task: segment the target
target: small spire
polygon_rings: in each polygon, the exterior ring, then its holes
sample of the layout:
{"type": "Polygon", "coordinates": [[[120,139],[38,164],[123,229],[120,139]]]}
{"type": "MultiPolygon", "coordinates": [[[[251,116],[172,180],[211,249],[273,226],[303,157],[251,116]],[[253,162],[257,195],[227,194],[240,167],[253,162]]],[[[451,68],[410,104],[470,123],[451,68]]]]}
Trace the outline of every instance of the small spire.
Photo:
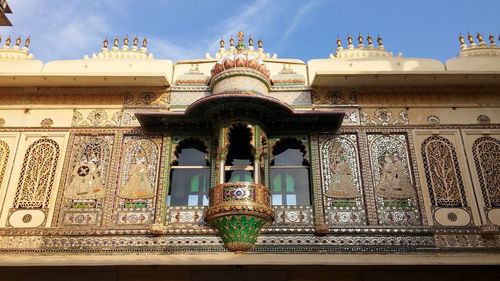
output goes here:
{"type": "Polygon", "coordinates": [[[219,43],[220,44],[220,48],[223,49],[224,49],[225,43],[225,42],[222,36],[221,39],[219,43]]]}
{"type": "Polygon", "coordinates": [[[128,47],[129,43],[128,33],[124,38],[124,42],[123,45],[128,47]]]}
{"type": "Polygon", "coordinates": [[[380,35],[377,35],[377,42],[379,47],[383,46],[383,41],[380,35]]]}
{"type": "Polygon", "coordinates": [[[337,35],[337,41],[336,39],[337,47],[338,48],[342,48],[342,42],[339,35],[337,35]]]}
{"type": "Polygon", "coordinates": [[[25,48],[29,48],[30,42],[31,42],[30,37],[29,35],[25,41],[25,48]]]}
{"type": "Polygon", "coordinates": [[[2,36],[0,34],[0,44],[2,41],[2,36]]]}
{"type": "Polygon", "coordinates": [[[368,46],[373,46],[372,38],[368,32],[367,38],[368,46]]]}
{"type": "Polygon", "coordinates": [[[133,40],[133,46],[136,47],[138,46],[138,36],[136,35],[133,40]]]}
{"type": "Polygon", "coordinates": [[[348,38],[347,39],[349,47],[350,46],[354,45],[352,44],[353,42],[352,43],[352,38],[350,34],[348,34],[348,38]]]}
{"type": "Polygon", "coordinates": [[[147,38],[148,37],[144,37],[142,44],[142,47],[145,48],[146,48],[148,43],[147,38]]]}
{"type": "Polygon", "coordinates": [[[118,36],[117,35],[114,40],[114,45],[112,46],[117,47],[118,47],[119,41],[118,36]]]}
{"type": "Polygon", "coordinates": [[[459,38],[460,46],[461,46],[465,45],[465,41],[463,35],[461,34],[459,34],[459,38]]]}
{"type": "Polygon", "coordinates": [[[358,33],[358,45],[363,45],[363,38],[361,34],[362,33],[358,33]]]}
{"type": "Polygon", "coordinates": [[[20,36],[19,35],[16,39],[15,44],[15,46],[19,47],[22,41],[20,36]]]}
{"type": "Polygon", "coordinates": [[[234,47],[234,40],[232,36],[231,36],[229,41],[230,43],[230,47],[234,47]]]}
{"type": "Polygon", "coordinates": [[[490,45],[494,45],[495,44],[494,37],[492,33],[490,33],[489,36],[490,45]]]}
{"type": "Polygon", "coordinates": [[[238,34],[238,44],[243,44],[244,33],[241,31],[239,31],[238,34]]]}
{"type": "Polygon", "coordinates": [[[263,48],[263,42],[259,36],[258,44],[258,48],[261,49],[263,48]]]}
{"type": "Polygon", "coordinates": [[[108,47],[108,45],[109,43],[107,38],[106,37],[103,41],[103,48],[107,49],[108,47]]]}
{"type": "Polygon", "coordinates": [[[472,44],[470,45],[474,44],[473,36],[468,32],[467,34],[467,38],[469,42],[469,44],[472,44]]]}
{"type": "Polygon", "coordinates": [[[477,32],[476,38],[478,39],[479,43],[482,43],[483,41],[483,37],[481,33],[477,32]]]}
{"type": "Polygon", "coordinates": [[[9,47],[11,43],[11,37],[10,34],[6,40],[5,46],[9,47]]]}
{"type": "Polygon", "coordinates": [[[253,39],[251,35],[250,34],[248,41],[249,46],[253,47],[253,39]]]}

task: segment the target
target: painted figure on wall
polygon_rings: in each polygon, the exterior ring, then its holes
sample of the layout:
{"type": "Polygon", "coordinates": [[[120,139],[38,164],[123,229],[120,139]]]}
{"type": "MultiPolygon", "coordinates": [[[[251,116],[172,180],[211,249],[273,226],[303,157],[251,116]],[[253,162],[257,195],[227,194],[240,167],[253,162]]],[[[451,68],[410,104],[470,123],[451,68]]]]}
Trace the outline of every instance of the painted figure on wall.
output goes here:
{"type": "Polygon", "coordinates": [[[408,176],[405,172],[406,168],[404,164],[397,156],[392,156],[387,154],[382,157],[380,161],[380,178],[377,193],[380,197],[395,199],[405,199],[413,197],[414,193],[408,176]]]}
{"type": "Polygon", "coordinates": [[[148,174],[149,174],[150,167],[147,164],[146,156],[142,153],[139,153],[135,160],[135,164],[130,167],[129,178],[125,185],[118,195],[120,197],[126,199],[145,199],[154,197],[154,189],[150,182],[148,174]]]}
{"type": "Polygon", "coordinates": [[[360,196],[360,192],[355,186],[351,177],[352,172],[348,162],[346,161],[345,157],[345,153],[342,147],[336,143],[332,147],[331,151],[334,158],[330,164],[329,168],[332,174],[332,178],[329,186],[325,193],[325,196],[337,199],[351,199],[356,198],[360,196]]]}
{"type": "Polygon", "coordinates": [[[65,195],[65,197],[72,199],[96,199],[104,197],[105,193],[104,182],[100,174],[100,171],[95,163],[97,160],[95,155],[93,155],[90,160],[85,160],[77,164],[73,170],[71,177],[70,183],[67,188],[65,195]]]}

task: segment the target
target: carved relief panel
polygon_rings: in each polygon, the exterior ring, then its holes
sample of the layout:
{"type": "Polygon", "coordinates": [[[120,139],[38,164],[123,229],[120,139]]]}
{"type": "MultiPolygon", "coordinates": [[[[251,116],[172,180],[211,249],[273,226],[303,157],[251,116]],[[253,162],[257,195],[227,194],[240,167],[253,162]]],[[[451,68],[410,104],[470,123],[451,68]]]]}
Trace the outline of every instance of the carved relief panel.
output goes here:
{"type": "MultiPolygon", "coordinates": [[[[9,181],[11,176],[11,171],[14,159],[16,152],[17,144],[19,140],[19,133],[1,132],[0,135],[0,225],[5,225],[5,218],[3,210],[4,205],[3,204],[6,199],[6,194],[8,186],[9,181]]],[[[11,206],[7,206],[8,209],[11,206]]]]}
{"type": "Polygon", "coordinates": [[[110,163],[113,144],[113,135],[74,135],[71,147],[71,153],[66,175],[65,180],[62,185],[62,203],[60,207],[60,211],[59,224],[65,226],[99,226],[101,222],[103,209],[108,186],[107,181],[110,168],[110,163]]]}
{"type": "Polygon", "coordinates": [[[479,211],[482,218],[483,224],[491,224],[500,225],[500,131],[470,130],[463,131],[466,151],[468,156],[468,161],[474,185],[474,189],[479,206],[479,211]]]}
{"type": "Polygon", "coordinates": [[[120,168],[117,191],[115,199],[115,212],[114,223],[117,225],[129,226],[151,224],[154,220],[154,216],[156,197],[156,191],[158,184],[159,164],[159,160],[161,149],[161,137],[126,136],[123,138],[120,164],[120,168]]]}
{"type": "Polygon", "coordinates": [[[383,225],[420,225],[421,221],[415,185],[412,174],[408,152],[408,142],[406,134],[367,134],[368,146],[370,159],[370,163],[373,177],[372,181],[375,188],[375,197],[379,223],[383,225]]]}
{"type": "Polygon", "coordinates": [[[473,224],[479,220],[479,214],[475,204],[466,162],[463,153],[463,148],[457,131],[441,131],[414,131],[416,138],[415,146],[419,169],[420,177],[422,180],[422,190],[429,222],[440,225],[447,226],[468,226],[473,224]]]}
{"type": "Polygon", "coordinates": [[[320,137],[320,150],[323,191],[324,199],[325,220],[328,225],[366,225],[366,214],[360,169],[358,147],[356,134],[343,134],[345,135],[325,136],[320,137]]]}
{"type": "Polygon", "coordinates": [[[2,217],[2,222],[6,219],[5,224],[9,227],[42,227],[50,224],[51,217],[55,198],[54,193],[56,193],[62,165],[64,148],[67,135],[66,133],[44,133],[22,133],[20,138],[19,145],[15,158],[19,160],[19,165],[14,166],[12,171],[9,186],[6,192],[2,217]]]}

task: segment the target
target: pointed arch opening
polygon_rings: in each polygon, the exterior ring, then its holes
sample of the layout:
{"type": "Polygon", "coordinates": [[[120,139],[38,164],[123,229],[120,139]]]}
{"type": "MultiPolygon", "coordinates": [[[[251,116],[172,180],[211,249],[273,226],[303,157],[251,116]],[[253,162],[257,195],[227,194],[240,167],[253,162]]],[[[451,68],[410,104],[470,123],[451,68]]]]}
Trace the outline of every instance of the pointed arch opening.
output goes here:
{"type": "Polygon", "coordinates": [[[272,158],[270,168],[270,173],[272,201],[272,205],[286,205],[290,206],[299,205],[310,205],[310,187],[309,164],[306,147],[301,140],[291,137],[285,137],[276,142],[272,149],[272,158]]]}
{"type": "Polygon", "coordinates": [[[175,157],[171,164],[170,179],[170,186],[167,201],[167,205],[174,206],[208,206],[208,192],[210,184],[210,164],[208,160],[208,150],[207,146],[202,140],[194,138],[189,138],[181,141],[177,146],[174,153],[175,157]]]}

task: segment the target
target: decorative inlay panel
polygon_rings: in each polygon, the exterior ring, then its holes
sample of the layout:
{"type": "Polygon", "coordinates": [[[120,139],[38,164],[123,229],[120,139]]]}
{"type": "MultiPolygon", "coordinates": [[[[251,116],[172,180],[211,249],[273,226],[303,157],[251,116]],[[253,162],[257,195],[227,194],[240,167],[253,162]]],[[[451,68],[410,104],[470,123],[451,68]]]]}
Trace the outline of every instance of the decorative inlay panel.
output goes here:
{"type": "Polygon", "coordinates": [[[366,218],[359,163],[359,158],[357,146],[357,137],[354,133],[345,135],[325,136],[320,139],[320,147],[322,168],[322,178],[325,209],[325,219],[328,225],[362,225],[366,224],[366,218]]]}
{"type": "Polygon", "coordinates": [[[379,223],[385,225],[421,225],[420,215],[409,159],[407,138],[405,134],[368,134],[368,143],[373,180],[379,223]]]}
{"type": "Polygon", "coordinates": [[[482,195],[486,209],[495,208],[500,208],[500,140],[489,136],[479,137],[473,144],[472,149],[475,166],[477,173],[482,195]]]}
{"type": "Polygon", "coordinates": [[[116,197],[116,218],[115,223],[118,225],[132,225],[149,224],[153,222],[154,218],[156,191],[158,180],[159,161],[161,145],[161,138],[145,138],[137,136],[125,136],[123,139],[120,166],[119,181],[119,185],[116,197]]]}
{"type": "Polygon", "coordinates": [[[80,226],[89,225],[99,225],[102,217],[102,211],[107,190],[107,182],[110,166],[110,161],[113,143],[113,135],[102,135],[98,136],[82,135],[76,135],[73,139],[73,143],[69,148],[71,151],[71,156],[68,168],[68,173],[64,182],[63,201],[61,208],[62,217],[60,219],[60,224],[80,226]]]}

